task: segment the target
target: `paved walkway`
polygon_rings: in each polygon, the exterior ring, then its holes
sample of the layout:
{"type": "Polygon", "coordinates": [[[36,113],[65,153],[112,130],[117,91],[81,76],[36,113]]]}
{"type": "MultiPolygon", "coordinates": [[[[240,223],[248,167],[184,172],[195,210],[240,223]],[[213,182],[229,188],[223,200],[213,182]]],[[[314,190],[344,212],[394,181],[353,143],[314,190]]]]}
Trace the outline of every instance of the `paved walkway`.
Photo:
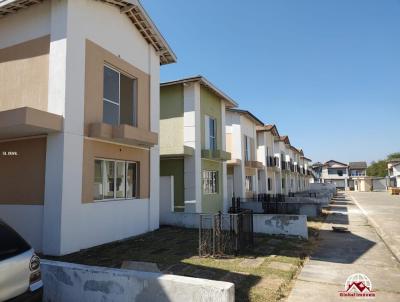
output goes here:
{"type": "Polygon", "coordinates": [[[374,226],[378,233],[383,239],[389,248],[400,262],[400,196],[391,195],[387,192],[352,192],[348,195],[352,197],[367,216],[370,224],[374,226]]]}
{"type": "Polygon", "coordinates": [[[339,291],[343,291],[345,282],[348,276],[355,273],[362,273],[368,276],[372,283],[372,289],[376,291],[376,297],[374,301],[400,301],[400,264],[395,258],[370,224],[360,208],[354,202],[349,195],[342,194],[335,198],[331,208],[331,212],[321,230],[319,245],[302,270],[295,283],[293,290],[288,298],[289,302],[305,301],[310,302],[351,301],[355,298],[343,298],[339,296],[339,291]],[[348,227],[349,232],[345,233],[332,232],[332,225],[348,227]]]}

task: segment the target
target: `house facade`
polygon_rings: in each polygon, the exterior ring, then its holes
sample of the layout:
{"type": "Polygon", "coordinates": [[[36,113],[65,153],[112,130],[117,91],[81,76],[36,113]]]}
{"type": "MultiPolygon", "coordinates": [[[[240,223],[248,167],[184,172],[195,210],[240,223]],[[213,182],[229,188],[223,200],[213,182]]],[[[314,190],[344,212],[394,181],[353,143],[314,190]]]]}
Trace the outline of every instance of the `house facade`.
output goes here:
{"type": "Polygon", "coordinates": [[[251,198],[259,193],[259,182],[258,178],[259,172],[264,170],[264,164],[258,161],[257,156],[257,126],[262,126],[263,124],[260,120],[248,111],[236,109],[228,109],[226,113],[226,119],[225,126],[227,151],[231,153],[231,159],[227,161],[227,191],[228,201],[232,200],[232,197],[251,198]]]}
{"type": "Polygon", "coordinates": [[[173,176],[173,185],[174,189],[172,210],[179,211],[205,213],[222,211],[227,209],[226,161],[230,158],[230,154],[226,152],[225,131],[225,109],[235,107],[236,103],[203,77],[199,76],[161,84],[160,140],[160,173],[161,177],[173,176]]]}
{"type": "Polygon", "coordinates": [[[348,180],[349,178],[348,165],[334,160],[330,160],[326,162],[325,162],[323,166],[322,165],[321,179],[323,183],[330,183],[335,184],[338,189],[342,189],[344,190],[348,188],[348,180]]]}
{"type": "Polygon", "coordinates": [[[369,191],[370,187],[369,184],[371,183],[372,185],[372,182],[366,180],[367,173],[366,172],[367,168],[367,164],[364,160],[360,162],[349,162],[348,167],[349,165],[349,176],[348,185],[350,190],[361,191],[369,191]]]}
{"type": "Polygon", "coordinates": [[[392,187],[400,187],[400,159],[392,159],[387,162],[388,171],[389,183],[390,181],[389,186],[392,187]]]}
{"type": "Polygon", "coordinates": [[[38,250],[45,254],[60,255],[150,231],[159,228],[159,150],[158,143],[159,121],[159,71],[161,65],[175,62],[175,56],[139,2],[135,0],[85,0],[79,1],[65,0],[29,1],[16,0],[0,2],[0,182],[0,217],[10,224],[38,250]]]}

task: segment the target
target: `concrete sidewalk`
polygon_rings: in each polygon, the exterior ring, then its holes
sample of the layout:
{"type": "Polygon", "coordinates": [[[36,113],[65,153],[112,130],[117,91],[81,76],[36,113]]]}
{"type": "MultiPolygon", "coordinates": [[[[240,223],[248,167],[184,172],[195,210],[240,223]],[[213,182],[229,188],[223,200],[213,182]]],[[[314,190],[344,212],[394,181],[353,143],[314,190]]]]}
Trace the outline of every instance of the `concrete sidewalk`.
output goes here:
{"type": "Polygon", "coordinates": [[[288,302],[308,301],[313,302],[354,300],[354,298],[343,298],[339,296],[339,291],[343,291],[346,279],[350,274],[361,273],[367,275],[372,282],[372,290],[376,291],[375,301],[400,301],[400,265],[382,241],[361,210],[347,195],[341,193],[334,201],[331,208],[331,212],[323,226],[320,232],[318,247],[302,270],[295,283],[293,290],[288,298],[288,302]],[[349,227],[349,233],[340,233],[332,232],[332,225],[349,227]]]}
{"type": "Polygon", "coordinates": [[[391,195],[387,192],[349,192],[350,196],[362,210],[367,217],[369,222],[376,230],[380,236],[399,262],[400,260],[400,196],[391,195]]]}

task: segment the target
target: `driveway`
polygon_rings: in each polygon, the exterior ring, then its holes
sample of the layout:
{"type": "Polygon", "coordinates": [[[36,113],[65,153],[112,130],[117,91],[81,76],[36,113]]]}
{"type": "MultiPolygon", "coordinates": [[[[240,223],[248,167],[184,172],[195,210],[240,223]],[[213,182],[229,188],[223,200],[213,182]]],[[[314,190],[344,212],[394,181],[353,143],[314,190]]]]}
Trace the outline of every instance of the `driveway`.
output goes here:
{"type": "Polygon", "coordinates": [[[339,291],[343,291],[347,277],[356,273],[366,274],[372,283],[372,289],[376,293],[375,301],[400,301],[400,267],[399,263],[369,223],[367,218],[351,197],[350,194],[341,194],[334,201],[329,215],[320,232],[319,243],[317,248],[301,271],[288,298],[288,302],[308,301],[313,302],[354,300],[354,298],[341,298],[339,291]],[[343,226],[348,228],[349,232],[341,233],[331,231],[333,226],[343,226]]]}
{"type": "Polygon", "coordinates": [[[370,224],[374,226],[381,237],[382,237],[389,248],[400,262],[400,196],[391,195],[387,192],[351,192],[350,195],[368,217],[370,224]]]}

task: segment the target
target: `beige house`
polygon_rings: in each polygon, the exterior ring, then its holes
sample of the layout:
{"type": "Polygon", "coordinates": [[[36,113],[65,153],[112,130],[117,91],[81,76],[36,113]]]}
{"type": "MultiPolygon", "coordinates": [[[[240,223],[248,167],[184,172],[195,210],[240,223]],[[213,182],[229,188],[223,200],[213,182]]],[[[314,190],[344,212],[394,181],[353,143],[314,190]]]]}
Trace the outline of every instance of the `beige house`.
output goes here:
{"type": "Polygon", "coordinates": [[[159,121],[159,66],[175,62],[175,55],[137,0],[46,0],[42,1],[24,0],[0,1],[0,217],[10,224],[38,250],[46,254],[59,255],[154,230],[159,227],[159,150],[158,143],[159,121]]]}

